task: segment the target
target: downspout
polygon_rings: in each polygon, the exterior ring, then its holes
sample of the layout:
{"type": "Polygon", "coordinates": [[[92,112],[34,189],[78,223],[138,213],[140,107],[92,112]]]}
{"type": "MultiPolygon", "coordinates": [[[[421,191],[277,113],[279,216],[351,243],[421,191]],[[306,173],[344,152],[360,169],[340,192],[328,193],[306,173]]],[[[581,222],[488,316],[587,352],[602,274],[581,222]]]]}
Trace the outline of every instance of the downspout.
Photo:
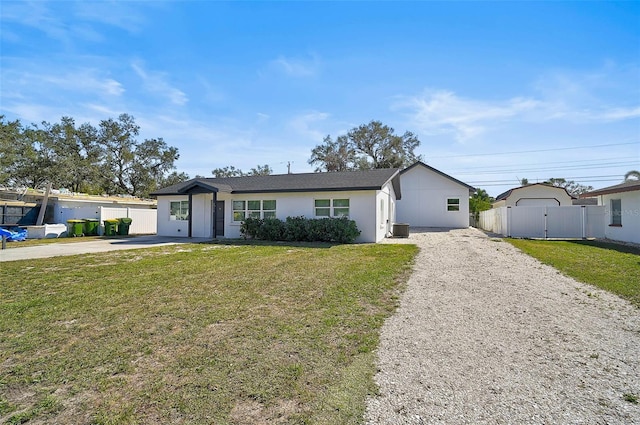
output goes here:
{"type": "Polygon", "coordinates": [[[188,220],[188,237],[191,238],[192,236],[192,222],[193,212],[192,201],[193,197],[192,193],[189,193],[188,198],[189,205],[188,208],[188,215],[189,219],[188,220]]]}
{"type": "Polygon", "coordinates": [[[212,238],[215,239],[217,238],[217,230],[216,226],[217,220],[217,193],[213,191],[212,211],[213,209],[212,220],[212,238]]]}

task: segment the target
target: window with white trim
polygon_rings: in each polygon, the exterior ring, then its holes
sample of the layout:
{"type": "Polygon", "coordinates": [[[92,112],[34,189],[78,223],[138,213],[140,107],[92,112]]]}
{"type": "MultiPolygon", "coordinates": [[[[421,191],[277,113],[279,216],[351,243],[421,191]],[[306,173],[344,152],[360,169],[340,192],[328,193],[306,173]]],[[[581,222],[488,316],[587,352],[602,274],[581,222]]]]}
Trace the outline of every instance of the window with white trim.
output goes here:
{"type": "Polygon", "coordinates": [[[170,201],[170,215],[169,219],[172,221],[184,221],[188,220],[189,208],[189,201],[170,201]]]}
{"type": "Polygon", "coordinates": [[[242,222],[248,217],[261,219],[268,218],[276,218],[276,200],[235,200],[232,202],[233,222],[242,222]]]}
{"type": "Polygon", "coordinates": [[[621,199],[612,199],[611,202],[611,226],[622,226],[622,216],[621,199]]]}
{"type": "Polygon", "coordinates": [[[316,199],[314,205],[315,213],[314,213],[316,217],[349,217],[349,210],[350,206],[349,199],[316,199]]]}
{"type": "Polygon", "coordinates": [[[460,211],[460,199],[458,198],[447,198],[447,211],[452,212],[460,211]]]}

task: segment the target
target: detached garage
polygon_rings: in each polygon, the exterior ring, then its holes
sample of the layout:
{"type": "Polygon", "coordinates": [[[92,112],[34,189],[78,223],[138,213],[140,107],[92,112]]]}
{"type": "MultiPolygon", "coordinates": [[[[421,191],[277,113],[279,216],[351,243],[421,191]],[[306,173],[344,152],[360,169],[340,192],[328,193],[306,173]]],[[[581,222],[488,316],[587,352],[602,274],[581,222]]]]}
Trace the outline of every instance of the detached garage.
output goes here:
{"type": "Polygon", "coordinates": [[[516,206],[539,206],[543,207],[560,206],[571,206],[574,198],[563,188],[541,183],[536,183],[511,189],[497,196],[496,200],[493,204],[493,208],[497,208],[507,206],[515,207],[516,206]]]}
{"type": "Polygon", "coordinates": [[[440,171],[421,162],[416,163],[400,172],[400,181],[402,189],[402,198],[397,200],[397,222],[407,223],[412,227],[430,227],[465,228],[469,226],[469,197],[475,192],[475,188],[460,181],[440,171]]]}

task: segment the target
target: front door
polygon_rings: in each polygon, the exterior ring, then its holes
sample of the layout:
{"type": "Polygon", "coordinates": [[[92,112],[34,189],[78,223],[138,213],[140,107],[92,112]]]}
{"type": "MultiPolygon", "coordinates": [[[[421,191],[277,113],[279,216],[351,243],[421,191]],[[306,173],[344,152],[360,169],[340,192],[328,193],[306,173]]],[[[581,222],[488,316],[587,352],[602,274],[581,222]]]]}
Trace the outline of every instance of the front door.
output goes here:
{"type": "Polygon", "coordinates": [[[216,217],[215,224],[215,237],[224,236],[224,215],[225,207],[224,209],[225,201],[216,201],[215,205],[216,210],[215,217],[216,217]]]}

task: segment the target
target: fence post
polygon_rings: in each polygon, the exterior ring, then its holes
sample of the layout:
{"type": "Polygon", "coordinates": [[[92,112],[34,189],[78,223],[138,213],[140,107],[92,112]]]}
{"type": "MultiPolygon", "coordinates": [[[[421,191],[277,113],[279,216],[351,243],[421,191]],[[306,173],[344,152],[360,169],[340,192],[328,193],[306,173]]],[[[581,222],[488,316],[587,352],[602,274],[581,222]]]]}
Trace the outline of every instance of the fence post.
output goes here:
{"type": "Polygon", "coordinates": [[[3,235],[2,238],[2,245],[1,243],[2,250],[5,250],[6,248],[7,237],[3,235]]]}
{"type": "Polygon", "coordinates": [[[586,234],[587,234],[586,230],[587,220],[586,211],[586,207],[587,206],[583,205],[581,207],[581,212],[582,232],[582,239],[586,239],[586,234]]]}
{"type": "Polygon", "coordinates": [[[512,213],[511,206],[507,206],[507,237],[511,237],[511,217],[512,213]]]}

